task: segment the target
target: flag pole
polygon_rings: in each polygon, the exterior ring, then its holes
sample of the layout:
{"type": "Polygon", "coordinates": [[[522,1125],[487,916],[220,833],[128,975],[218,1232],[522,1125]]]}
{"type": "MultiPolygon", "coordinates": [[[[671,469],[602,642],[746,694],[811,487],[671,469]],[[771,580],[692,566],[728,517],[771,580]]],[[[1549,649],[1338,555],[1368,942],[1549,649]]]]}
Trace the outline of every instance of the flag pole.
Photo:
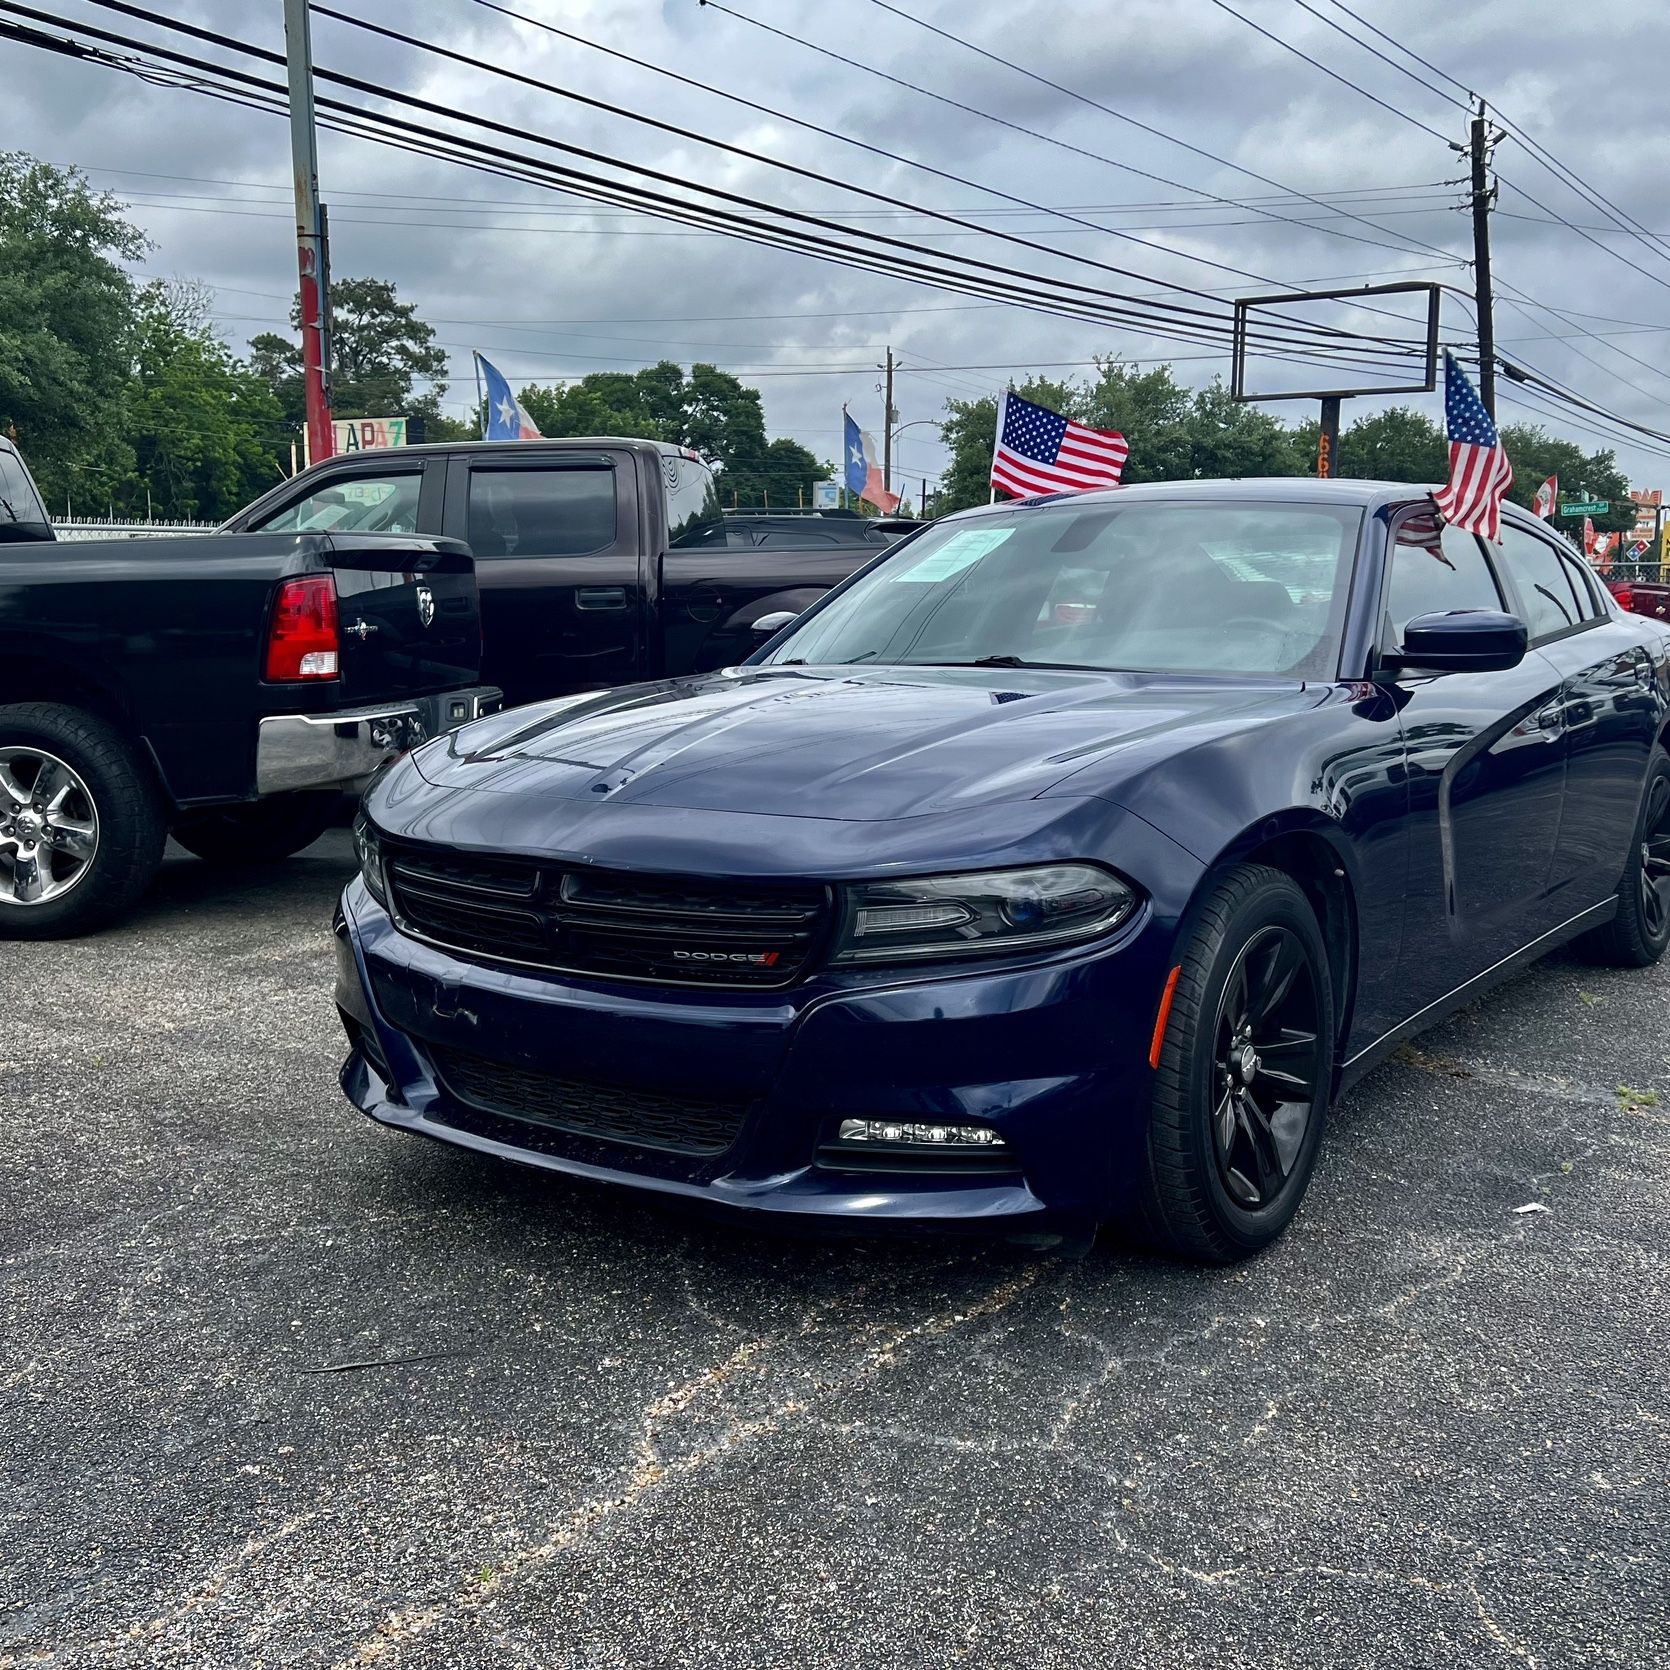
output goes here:
{"type": "Polygon", "coordinates": [[[480,352],[472,349],[472,360],[474,368],[477,393],[477,415],[478,439],[486,439],[487,424],[485,410],[485,400],[480,365],[480,352]]]}
{"type": "MultiPolygon", "coordinates": [[[[1001,442],[1004,420],[1004,412],[1009,391],[1006,387],[1000,393],[997,405],[997,416],[992,463],[995,465],[998,447],[1001,442]]],[[[989,481],[989,489],[988,504],[995,504],[995,485],[989,481]]]]}

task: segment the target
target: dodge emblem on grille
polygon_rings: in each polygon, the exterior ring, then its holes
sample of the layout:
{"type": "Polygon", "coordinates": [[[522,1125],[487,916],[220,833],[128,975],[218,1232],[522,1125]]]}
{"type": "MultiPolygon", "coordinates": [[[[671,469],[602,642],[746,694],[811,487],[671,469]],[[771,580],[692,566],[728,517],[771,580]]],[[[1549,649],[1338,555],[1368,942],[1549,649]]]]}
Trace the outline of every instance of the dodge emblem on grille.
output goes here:
{"type": "Polygon", "coordinates": [[[432,590],[423,584],[416,587],[416,598],[420,624],[426,629],[432,625],[436,612],[435,600],[432,590]]]}

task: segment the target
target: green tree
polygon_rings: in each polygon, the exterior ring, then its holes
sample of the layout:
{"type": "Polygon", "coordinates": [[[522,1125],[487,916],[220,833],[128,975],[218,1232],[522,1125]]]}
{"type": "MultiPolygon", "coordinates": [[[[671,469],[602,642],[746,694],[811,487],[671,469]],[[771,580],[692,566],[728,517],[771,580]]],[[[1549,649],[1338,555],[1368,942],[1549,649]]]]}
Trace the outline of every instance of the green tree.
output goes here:
{"type": "Polygon", "coordinates": [[[210,325],[210,293],[199,284],[152,282],[137,294],[132,324],[133,379],[123,405],[122,436],[133,457],[133,467],[114,488],[113,497],[129,511],[182,519],[223,520],[284,474],[288,448],[279,403],[259,374],[233,356],[210,325]]]}
{"type": "MultiPolygon", "coordinates": [[[[443,417],[440,403],[446,392],[447,355],[434,341],[434,328],[418,318],[415,304],[401,302],[393,282],[370,277],[336,280],[331,283],[331,327],[332,411],[337,418],[404,415],[423,418],[437,439],[454,437],[441,431],[467,428],[443,417]]],[[[297,337],[264,332],[249,339],[251,363],[280,403],[285,424],[298,434],[305,425],[305,391],[299,338],[300,306],[298,297],[290,312],[297,337]]]]}
{"type": "Polygon", "coordinates": [[[664,361],[636,372],[594,372],[564,387],[529,386],[521,391],[520,401],[544,436],[613,435],[665,441],[690,447],[714,465],[723,501],[741,506],[796,505],[802,492],[809,499],[811,483],[828,475],[830,469],[793,440],[768,441],[759,393],[712,364],[696,363],[687,373],[675,362],[664,361]]]}
{"type": "MultiPolygon", "coordinates": [[[[933,512],[939,516],[989,500],[990,463],[995,445],[998,401],[995,395],[971,399],[948,399],[944,408],[947,415],[941,427],[941,439],[951,455],[933,498],[933,512]]],[[[1079,391],[1072,385],[1035,377],[1020,384],[1014,391],[1024,398],[1074,416],[1079,391]]]]}
{"type": "Polygon", "coordinates": [[[118,200],[93,190],[78,171],[53,168],[20,152],[0,153],[0,431],[14,438],[26,454],[50,505],[61,504],[68,493],[107,483],[126,468],[119,432],[123,390],[128,374],[128,325],[133,285],[120,262],[140,260],[147,246],[140,232],[123,218],[118,200]]]}
{"type": "MultiPolygon", "coordinates": [[[[1408,407],[1395,407],[1351,423],[1342,429],[1335,473],[1343,478],[1420,483],[1442,482],[1447,472],[1447,442],[1442,428],[1423,414],[1408,407]]],[[[1306,474],[1315,469],[1319,430],[1315,417],[1306,419],[1293,430],[1293,442],[1306,474]]]]}
{"type": "MultiPolygon", "coordinates": [[[[1609,501],[1610,512],[1593,518],[1597,531],[1621,531],[1633,526],[1634,508],[1628,497],[1629,484],[1610,449],[1586,454],[1576,445],[1549,435],[1540,425],[1519,424],[1502,427],[1500,436],[1516,475],[1510,498],[1529,507],[1537,489],[1548,476],[1558,476],[1561,499],[1609,501]]],[[[1581,522],[1561,519],[1554,524],[1569,531],[1580,531],[1581,522]]]]}

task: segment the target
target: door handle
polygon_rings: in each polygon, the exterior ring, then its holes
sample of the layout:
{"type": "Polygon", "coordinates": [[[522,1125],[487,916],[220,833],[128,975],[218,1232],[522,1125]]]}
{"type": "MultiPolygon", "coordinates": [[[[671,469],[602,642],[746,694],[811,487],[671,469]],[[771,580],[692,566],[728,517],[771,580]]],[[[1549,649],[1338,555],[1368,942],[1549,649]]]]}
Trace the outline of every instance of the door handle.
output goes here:
{"type": "Polygon", "coordinates": [[[576,607],[581,610],[596,611],[624,610],[627,606],[627,590],[624,586],[602,587],[576,587],[576,607]]]}
{"type": "Polygon", "coordinates": [[[1561,704],[1553,704],[1539,711],[1536,717],[1537,726],[1545,732],[1557,733],[1562,727],[1564,710],[1561,704]]]}

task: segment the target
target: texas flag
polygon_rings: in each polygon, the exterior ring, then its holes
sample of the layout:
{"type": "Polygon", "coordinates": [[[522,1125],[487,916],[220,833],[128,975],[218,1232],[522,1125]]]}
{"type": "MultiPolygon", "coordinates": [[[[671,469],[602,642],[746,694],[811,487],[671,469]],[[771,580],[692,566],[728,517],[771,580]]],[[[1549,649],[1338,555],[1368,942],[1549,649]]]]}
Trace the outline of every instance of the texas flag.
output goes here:
{"type": "Polygon", "coordinates": [[[845,455],[845,480],[850,492],[874,505],[884,514],[891,514],[896,510],[900,501],[899,495],[889,492],[884,485],[881,468],[877,462],[874,438],[863,431],[843,407],[845,455]]]}
{"type": "Polygon", "coordinates": [[[512,393],[507,379],[494,365],[478,352],[475,357],[485,385],[487,420],[485,438],[490,441],[540,439],[541,432],[512,393]]]}

